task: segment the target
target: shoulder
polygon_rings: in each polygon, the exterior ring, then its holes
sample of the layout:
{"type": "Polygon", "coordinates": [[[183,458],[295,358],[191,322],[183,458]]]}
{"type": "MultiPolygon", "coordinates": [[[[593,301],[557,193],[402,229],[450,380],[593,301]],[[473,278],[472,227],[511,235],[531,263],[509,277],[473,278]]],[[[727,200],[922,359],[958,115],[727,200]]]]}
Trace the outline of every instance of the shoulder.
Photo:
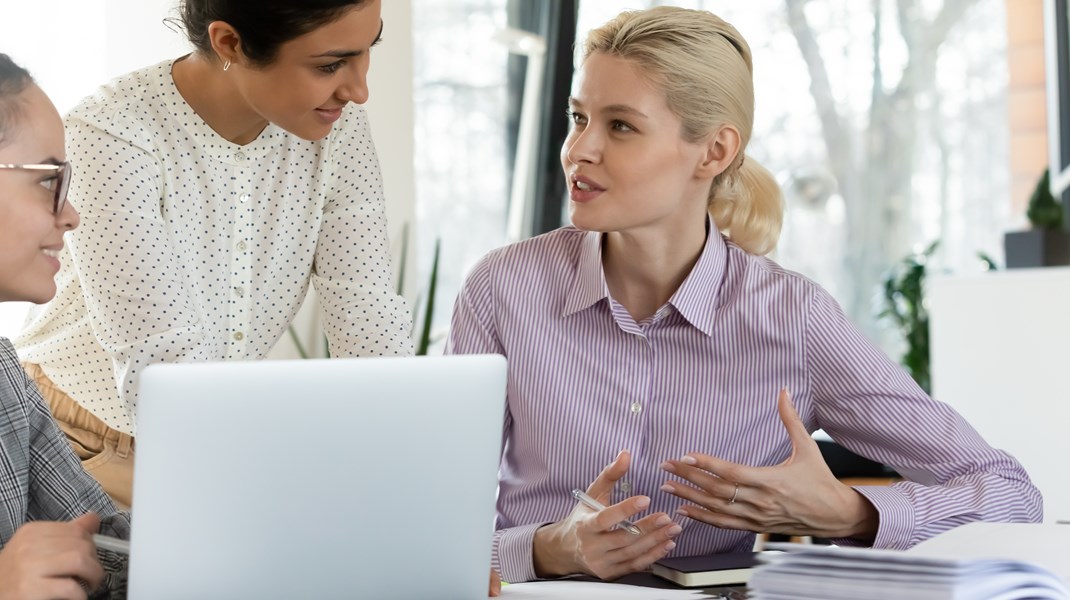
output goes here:
{"type": "MultiPolygon", "coordinates": [[[[15,350],[10,341],[6,338],[0,337],[0,414],[4,415],[6,421],[10,421],[19,413],[25,414],[25,402],[27,377],[20,363],[15,350]]],[[[11,422],[0,423],[1,428],[10,428],[11,422]]]]}
{"type": "Polygon", "coordinates": [[[816,302],[826,301],[835,303],[830,294],[821,286],[806,276],[786,268],[767,257],[750,254],[731,242],[727,242],[728,255],[725,285],[726,296],[737,299],[745,298],[766,310],[777,308],[776,312],[808,312],[816,302]]]}
{"type": "Polygon", "coordinates": [[[495,279],[518,283],[538,281],[541,285],[547,282],[542,278],[551,277],[550,282],[574,273],[579,257],[582,242],[588,234],[572,227],[564,227],[553,231],[499,248],[490,252],[481,259],[472,270],[473,275],[480,272],[493,275],[495,279]]]}
{"type": "Polygon", "coordinates": [[[118,137],[136,137],[137,132],[154,127],[165,127],[170,103],[183,103],[170,79],[171,59],[118,77],[103,85],[92,95],[85,98],[65,116],[68,136],[76,143],[80,136],[80,124],[100,129],[118,137]]]}

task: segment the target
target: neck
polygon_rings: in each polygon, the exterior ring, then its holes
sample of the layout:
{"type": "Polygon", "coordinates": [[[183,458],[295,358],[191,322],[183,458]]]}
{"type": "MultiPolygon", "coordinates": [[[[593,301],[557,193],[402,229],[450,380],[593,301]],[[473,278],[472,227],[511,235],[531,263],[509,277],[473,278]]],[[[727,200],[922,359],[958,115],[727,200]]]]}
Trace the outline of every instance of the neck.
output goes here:
{"type": "Polygon", "coordinates": [[[603,266],[608,288],[614,299],[627,309],[631,316],[638,322],[650,317],[670,299],[686,278],[699,258],[706,240],[706,221],[695,219],[690,225],[667,232],[644,230],[613,232],[606,233],[603,240],[603,266]]]}
{"type": "Polygon", "coordinates": [[[244,145],[254,140],[269,123],[246,103],[234,82],[233,74],[224,72],[219,65],[196,52],[175,62],[172,69],[172,78],[180,94],[206,124],[222,137],[235,144],[244,145]]]}

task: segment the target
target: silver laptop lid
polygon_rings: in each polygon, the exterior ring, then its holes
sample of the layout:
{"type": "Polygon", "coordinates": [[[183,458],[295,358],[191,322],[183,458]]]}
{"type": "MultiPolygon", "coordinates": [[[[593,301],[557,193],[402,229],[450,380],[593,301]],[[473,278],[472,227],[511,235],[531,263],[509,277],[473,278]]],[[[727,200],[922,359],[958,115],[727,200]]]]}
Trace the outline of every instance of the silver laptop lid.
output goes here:
{"type": "Polygon", "coordinates": [[[164,600],[170,598],[400,598],[473,599],[486,597],[505,392],[506,364],[501,356],[457,356],[453,357],[265,361],[151,366],[143,373],[138,410],[129,596],[134,600],[164,600]]]}

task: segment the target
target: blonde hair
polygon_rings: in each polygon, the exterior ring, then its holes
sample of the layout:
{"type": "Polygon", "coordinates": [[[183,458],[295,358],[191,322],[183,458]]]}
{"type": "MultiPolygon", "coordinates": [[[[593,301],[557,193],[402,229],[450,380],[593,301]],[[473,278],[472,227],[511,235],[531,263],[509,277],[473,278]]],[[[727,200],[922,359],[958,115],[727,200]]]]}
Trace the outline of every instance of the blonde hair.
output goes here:
{"type": "Polygon", "coordinates": [[[752,133],[754,112],[753,69],[749,45],[732,25],[706,11],[663,6],[646,10],[625,12],[588,34],[583,47],[584,60],[596,52],[633,60],[664,91],[669,108],[682,120],[683,137],[692,143],[704,139],[723,125],[730,125],[738,131],[741,139],[737,159],[713,181],[709,194],[709,211],[715,223],[731,240],[749,253],[763,255],[773,250],[780,233],[783,217],[782,195],[778,184],[770,172],[744,153],[752,133]]]}

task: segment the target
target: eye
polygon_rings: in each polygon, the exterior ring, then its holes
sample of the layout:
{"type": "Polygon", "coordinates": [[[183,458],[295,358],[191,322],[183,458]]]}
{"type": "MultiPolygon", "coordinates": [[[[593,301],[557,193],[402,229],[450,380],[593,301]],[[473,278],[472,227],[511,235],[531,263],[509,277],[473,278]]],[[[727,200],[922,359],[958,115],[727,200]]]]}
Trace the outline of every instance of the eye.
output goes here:
{"type": "Polygon", "coordinates": [[[38,182],[42,187],[49,191],[53,191],[56,184],[57,176],[49,176],[42,179],[38,182]]]}
{"type": "Polygon", "coordinates": [[[571,109],[566,109],[566,114],[569,121],[576,125],[581,125],[585,124],[587,120],[586,116],[571,109]]]}
{"type": "Polygon", "coordinates": [[[346,64],[346,61],[343,59],[326,65],[318,66],[317,69],[324,73],[329,74],[333,74],[346,64]]]}
{"type": "Polygon", "coordinates": [[[383,42],[383,38],[379,36],[369,47],[373,48],[379,45],[383,42]]]}
{"type": "Polygon", "coordinates": [[[611,130],[619,132],[630,132],[635,131],[634,128],[627,123],[623,121],[617,120],[611,121],[611,130]]]}

